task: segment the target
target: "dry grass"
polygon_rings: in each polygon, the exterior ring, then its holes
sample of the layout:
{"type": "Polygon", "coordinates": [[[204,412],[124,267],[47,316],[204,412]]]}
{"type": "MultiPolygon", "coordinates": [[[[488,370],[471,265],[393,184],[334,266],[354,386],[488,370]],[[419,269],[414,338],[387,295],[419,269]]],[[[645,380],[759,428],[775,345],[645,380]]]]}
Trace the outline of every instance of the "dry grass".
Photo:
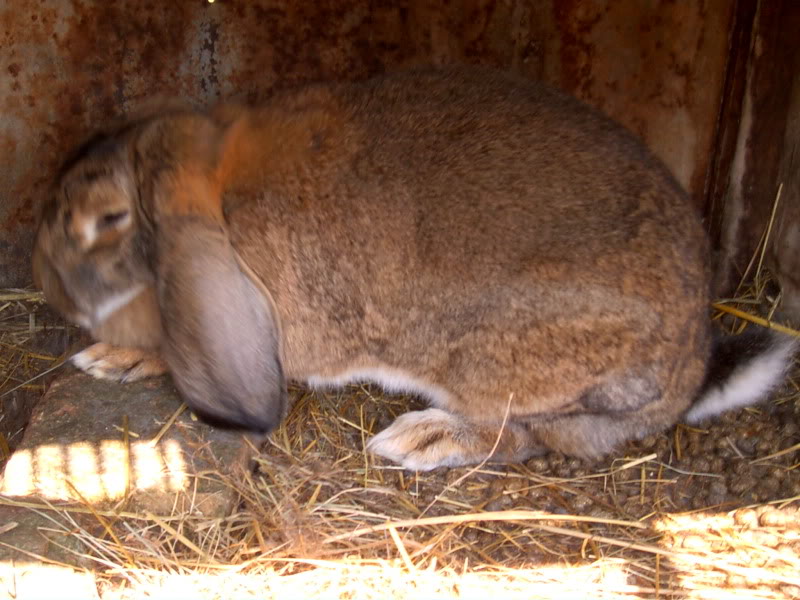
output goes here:
{"type": "Polygon", "coordinates": [[[41,292],[19,289],[2,289],[0,293],[0,466],[8,458],[11,446],[21,433],[24,422],[16,418],[29,411],[29,407],[45,390],[44,376],[62,364],[64,355],[57,356],[42,350],[38,341],[42,333],[73,329],[62,322],[53,322],[52,314],[43,309],[44,299],[41,292]]]}
{"type": "MultiPolygon", "coordinates": [[[[10,290],[0,290],[0,350],[0,393],[6,393],[17,385],[30,388],[36,384],[25,382],[35,373],[34,360],[52,361],[54,357],[40,356],[30,351],[29,346],[32,338],[38,331],[33,307],[44,302],[41,292],[34,292],[12,289],[10,290]]],[[[40,384],[37,388],[44,389],[40,384]]]]}

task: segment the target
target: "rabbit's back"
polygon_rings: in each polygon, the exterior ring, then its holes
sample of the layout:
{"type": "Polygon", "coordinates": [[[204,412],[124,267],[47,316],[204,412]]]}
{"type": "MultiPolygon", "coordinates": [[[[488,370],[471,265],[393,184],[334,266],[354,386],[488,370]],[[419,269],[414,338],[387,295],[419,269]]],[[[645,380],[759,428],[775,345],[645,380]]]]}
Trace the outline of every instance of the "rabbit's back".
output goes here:
{"type": "Polygon", "coordinates": [[[265,177],[252,189],[233,186],[225,202],[239,207],[228,213],[233,244],[273,294],[284,324],[287,372],[290,376],[335,375],[349,364],[394,366],[458,392],[461,379],[475,405],[459,409],[473,415],[485,414],[486,396],[505,400],[511,387],[531,401],[521,401],[515,412],[526,414],[563,410],[611,373],[637,372],[668,398],[670,418],[684,408],[701,383],[709,336],[704,313],[708,297],[705,236],[685,193],[657,160],[623,128],[576,101],[546,87],[492,71],[456,68],[413,71],[356,84],[341,84],[277,98],[256,117],[264,125],[258,147],[265,177]],[[679,361],[685,382],[669,380],[679,361]],[[274,140],[299,139],[304,143],[274,147],[274,140]],[[271,156],[281,168],[267,176],[271,156]]]}
{"type": "Polygon", "coordinates": [[[467,68],[415,70],[354,84],[344,84],[277,98],[267,109],[263,135],[279,141],[289,137],[309,139],[297,164],[285,163],[292,150],[267,139],[255,144],[259,162],[280,164],[280,176],[257,183],[254,190],[234,187],[225,203],[237,204],[235,197],[257,198],[269,218],[231,216],[244,235],[249,225],[279,228],[319,244],[331,243],[327,256],[353,257],[362,252],[371,260],[360,262],[360,274],[378,278],[391,261],[404,271],[461,274],[469,280],[486,276],[527,280],[535,274],[541,281],[580,286],[594,282],[612,287],[622,296],[644,295],[650,301],[669,301],[663,295],[680,287],[683,298],[693,304],[706,301],[708,280],[706,236],[687,196],[659,161],[642,144],[620,126],[577,101],[546,86],[490,70],[467,68]],[[380,262],[367,274],[372,260],[380,262]]]}
{"type": "Polygon", "coordinates": [[[453,250],[469,252],[471,243],[482,252],[487,238],[511,238],[509,261],[518,261],[515,252],[534,252],[539,256],[572,260],[630,245],[634,238],[659,237],[690,251],[680,262],[688,268],[705,263],[705,237],[684,191],[642,144],[620,126],[572,98],[539,83],[526,81],[492,70],[455,68],[448,70],[423,70],[366,82],[360,86],[343,86],[343,104],[349,107],[349,119],[360,127],[361,148],[353,152],[348,177],[376,187],[376,201],[394,202],[394,195],[403,195],[424,214],[424,221],[436,229],[440,220],[465,230],[464,245],[453,250]]]}

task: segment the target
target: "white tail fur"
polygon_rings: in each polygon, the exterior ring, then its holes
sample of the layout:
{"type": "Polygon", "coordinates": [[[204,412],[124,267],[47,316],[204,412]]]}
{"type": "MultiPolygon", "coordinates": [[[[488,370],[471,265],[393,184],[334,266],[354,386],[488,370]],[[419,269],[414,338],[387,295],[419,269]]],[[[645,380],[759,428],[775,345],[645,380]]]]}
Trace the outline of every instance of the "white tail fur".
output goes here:
{"type": "Polygon", "coordinates": [[[734,367],[726,379],[709,386],[685,415],[684,422],[694,425],[704,419],[718,415],[726,411],[750,405],[761,400],[781,383],[786,375],[798,345],[797,340],[787,336],[775,336],[772,343],[761,353],[745,359],[734,367]]]}

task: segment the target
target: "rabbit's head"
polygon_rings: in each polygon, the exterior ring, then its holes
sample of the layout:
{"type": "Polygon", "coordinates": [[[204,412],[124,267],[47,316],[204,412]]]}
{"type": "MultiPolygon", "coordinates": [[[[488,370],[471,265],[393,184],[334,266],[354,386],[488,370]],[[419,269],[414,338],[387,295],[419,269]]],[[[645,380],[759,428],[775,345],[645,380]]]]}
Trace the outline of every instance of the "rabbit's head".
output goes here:
{"type": "Polygon", "coordinates": [[[93,140],[65,166],[52,195],[43,210],[36,239],[33,263],[34,279],[50,303],[67,318],[91,330],[102,341],[124,345],[159,346],[183,399],[199,413],[217,423],[267,432],[279,422],[286,410],[286,388],[280,361],[280,342],[276,318],[265,289],[241,262],[230,243],[222,214],[222,195],[219,173],[225,142],[225,129],[201,114],[184,112],[146,119],[115,134],[93,140]],[[147,332],[145,343],[135,339],[136,333],[147,332]],[[109,329],[117,335],[107,340],[109,329]]]}
{"type": "Polygon", "coordinates": [[[33,254],[33,280],[44,292],[49,302],[68,319],[91,330],[101,325],[107,318],[153,283],[152,272],[146,267],[150,261],[133,201],[136,197],[135,184],[125,156],[125,151],[117,139],[99,138],[92,141],[66,165],[42,211],[33,254]]]}

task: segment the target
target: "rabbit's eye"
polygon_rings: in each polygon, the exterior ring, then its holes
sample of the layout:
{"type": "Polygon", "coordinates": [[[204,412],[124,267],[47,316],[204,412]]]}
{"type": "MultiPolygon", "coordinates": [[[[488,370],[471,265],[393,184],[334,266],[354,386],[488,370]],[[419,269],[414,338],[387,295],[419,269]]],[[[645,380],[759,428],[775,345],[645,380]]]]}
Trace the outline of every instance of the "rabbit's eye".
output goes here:
{"type": "Polygon", "coordinates": [[[126,209],[126,211],[113,212],[104,214],[100,221],[100,227],[104,229],[112,228],[120,225],[129,217],[129,213],[126,209]]]}

